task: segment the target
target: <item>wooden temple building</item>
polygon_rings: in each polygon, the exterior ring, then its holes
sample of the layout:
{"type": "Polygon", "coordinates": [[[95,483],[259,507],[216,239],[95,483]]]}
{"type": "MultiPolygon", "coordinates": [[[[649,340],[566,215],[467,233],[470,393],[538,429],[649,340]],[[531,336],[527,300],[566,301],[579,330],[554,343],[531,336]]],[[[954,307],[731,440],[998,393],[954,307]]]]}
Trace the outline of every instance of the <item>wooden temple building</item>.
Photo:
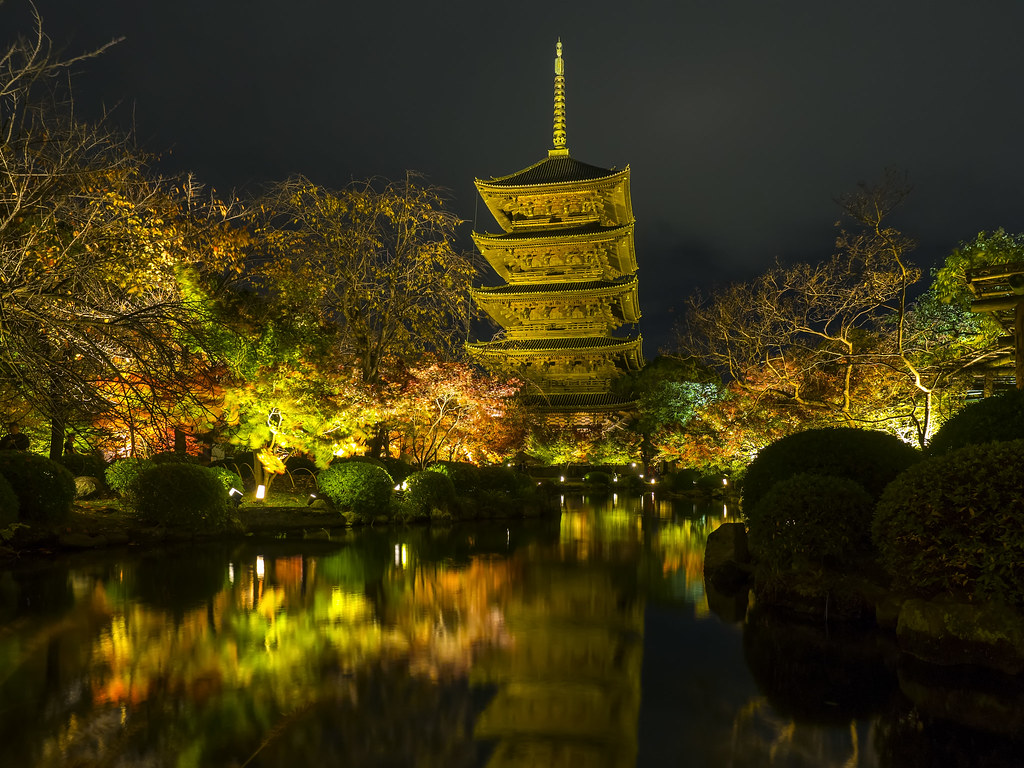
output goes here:
{"type": "Polygon", "coordinates": [[[983,392],[984,396],[992,395],[999,382],[1012,381],[1017,390],[1024,388],[1024,262],[1015,262],[968,270],[966,275],[968,286],[974,298],[971,305],[971,312],[990,314],[1006,333],[998,341],[997,346],[974,363],[974,369],[984,377],[983,392]]]}
{"type": "Polygon", "coordinates": [[[611,413],[632,411],[633,403],[614,394],[613,381],[625,372],[638,370],[643,364],[640,336],[635,326],[640,319],[628,167],[618,170],[590,166],[571,157],[566,142],[564,61],[559,40],[555,58],[553,146],[542,160],[513,174],[475,182],[477,191],[503,231],[499,234],[472,233],[476,246],[505,284],[475,288],[471,293],[475,304],[501,328],[492,339],[468,344],[470,355],[487,368],[512,373],[527,383],[522,392],[528,403],[549,418],[582,427],[611,413]]]}

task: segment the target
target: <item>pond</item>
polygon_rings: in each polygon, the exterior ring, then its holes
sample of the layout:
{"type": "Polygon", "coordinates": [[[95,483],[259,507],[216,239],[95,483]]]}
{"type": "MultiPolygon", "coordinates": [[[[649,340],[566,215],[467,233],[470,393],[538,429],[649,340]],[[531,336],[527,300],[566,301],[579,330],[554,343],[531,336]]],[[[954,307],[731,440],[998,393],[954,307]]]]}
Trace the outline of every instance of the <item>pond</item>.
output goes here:
{"type": "Polygon", "coordinates": [[[881,633],[788,624],[749,608],[748,595],[707,595],[701,572],[707,534],[729,518],[728,507],[656,500],[648,497],[566,498],[556,519],[340,532],[334,540],[279,538],[172,548],[162,551],[89,553],[50,562],[25,562],[0,574],[0,765],[27,768],[67,766],[151,767],[368,766],[843,766],[932,766],[959,750],[1001,758],[1005,741],[925,719],[900,691],[891,639],[881,633]]]}

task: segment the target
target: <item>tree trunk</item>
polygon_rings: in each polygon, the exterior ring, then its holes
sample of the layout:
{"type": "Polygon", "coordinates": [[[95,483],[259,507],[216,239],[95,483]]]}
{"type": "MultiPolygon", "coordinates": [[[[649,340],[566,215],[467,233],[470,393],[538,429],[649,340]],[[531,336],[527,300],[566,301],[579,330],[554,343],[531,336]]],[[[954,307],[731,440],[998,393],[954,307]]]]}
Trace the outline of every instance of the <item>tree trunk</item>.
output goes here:
{"type": "Polygon", "coordinates": [[[65,434],[64,423],[61,418],[55,416],[51,418],[50,433],[49,458],[54,461],[59,462],[63,454],[65,434]]]}

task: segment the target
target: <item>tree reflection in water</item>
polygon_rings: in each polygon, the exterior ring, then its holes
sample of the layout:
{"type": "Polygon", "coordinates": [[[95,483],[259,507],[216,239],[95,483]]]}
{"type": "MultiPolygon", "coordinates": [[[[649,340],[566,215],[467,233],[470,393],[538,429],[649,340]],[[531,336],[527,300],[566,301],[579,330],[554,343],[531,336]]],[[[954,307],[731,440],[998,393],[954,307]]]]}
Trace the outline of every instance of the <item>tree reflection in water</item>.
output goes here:
{"type": "MultiPolygon", "coordinates": [[[[894,766],[865,747],[875,736],[870,702],[879,701],[906,719],[886,683],[838,719],[816,719],[800,709],[802,660],[814,659],[813,640],[794,644],[742,613],[723,622],[709,612],[700,565],[707,535],[724,520],[723,509],[698,510],[649,498],[610,497],[600,500],[566,499],[559,520],[351,532],[333,542],[276,540],[176,550],[135,557],[102,555],[20,567],[0,575],[0,765],[39,768],[63,766],[255,766],[342,765],[490,766],[683,764],[732,765],[894,766]],[[740,641],[745,621],[753,678],[744,665],[740,641]],[[678,618],[651,623],[652,612],[678,618]]],[[[823,671],[852,657],[857,679],[877,679],[875,663],[851,650],[820,655],[823,671]]],[[[884,727],[886,754],[898,754],[907,728],[884,727]]],[[[831,712],[829,680],[847,680],[840,669],[823,680],[820,706],[831,712]]]]}

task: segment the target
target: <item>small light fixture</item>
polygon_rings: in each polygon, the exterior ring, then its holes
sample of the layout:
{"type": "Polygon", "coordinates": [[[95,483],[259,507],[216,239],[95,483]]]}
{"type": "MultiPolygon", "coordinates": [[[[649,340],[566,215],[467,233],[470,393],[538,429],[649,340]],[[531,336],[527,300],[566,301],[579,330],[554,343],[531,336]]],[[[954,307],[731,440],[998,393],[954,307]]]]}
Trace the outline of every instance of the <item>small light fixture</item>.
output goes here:
{"type": "Polygon", "coordinates": [[[237,488],[231,487],[229,491],[229,497],[237,507],[240,504],[243,497],[243,492],[237,488]]]}
{"type": "Polygon", "coordinates": [[[258,579],[263,579],[265,575],[265,562],[263,556],[257,556],[256,561],[256,575],[258,579]]]}
{"type": "Polygon", "coordinates": [[[565,482],[565,478],[564,476],[560,476],[560,482],[564,483],[565,482]]]}
{"type": "Polygon", "coordinates": [[[308,498],[307,501],[307,506],[312,506],[314,503],[318,498],[316,494],[315,493],[311,493],[308,498]]]}
{"type": "Polygon", "coordinates": [[[266,486],[263,484],[259,484],[256,489],[255,495],[256,501],[263,501],[266,496],[266,486]]]}

